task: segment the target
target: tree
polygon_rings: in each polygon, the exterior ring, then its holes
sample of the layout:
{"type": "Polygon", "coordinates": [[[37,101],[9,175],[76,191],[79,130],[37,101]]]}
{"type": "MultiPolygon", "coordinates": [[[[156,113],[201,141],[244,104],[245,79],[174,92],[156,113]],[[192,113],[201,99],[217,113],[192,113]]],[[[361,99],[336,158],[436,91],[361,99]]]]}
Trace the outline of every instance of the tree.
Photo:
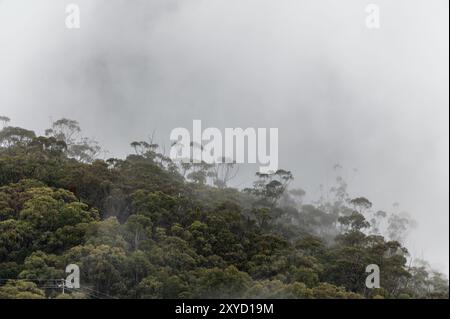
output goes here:
{"type": "Polygon", "coordinates": [[[360,213],[356,212],[354,212],[351,214],[352,215],[339,217],[338,222],[343,225],[348,229],[352,231],[361,231],[362,229],[370,227],[370,224],[366,221],[364,216],[360,213]]]}
{"type": "Polygon", "coordinates": [[[219,188],[223,189],[227,187],[228,182],[235,178],[239,171],[239,167],[235,161],[230,161],[223,157],[222,157],[221,161],[213,164],[211,168],[212,172],[213,184],[219,188]]]}
{"type": "Polygon", "coordinates": [[[18,127],[5,127],[0,132],[0,147],[7,147],[5,148],[11,147],[15,145],[26,146],[26,144],[32,141],[35,137],[35,132],[18,127]]]}
{"type": "Polygon", "coordinates": [[[251,283],[251,278],[245,273],[239,271],[235,266],[230,266],[224,269],[215,268],[211,269],[204,269],[200,268],[190,273],[190,282],[189,286],[192,287],[190,291],[182,295],[183,298],[238,298],[243,296],[251,283]]]}
{"type": "Polygon", "coordinates": [[[81,273],[80,277],[92,286],[93,289],[107,295],[115,296],[125,293],[125,284],[124,277],[127,271],[126,252],[122,248],[116,247],[111,247],[107,245],[86,245],[84,246],[78,246],[71,249],[66,253],[65,258],[67,263],[74,263],[79,265],[81,273]]]}
{"type": "Polygon", "coordinates": [[[293,180],[293,176],[291,172],[281,169],[272,174],[268,174],[256,172],[256,176],[260,179],[255,182],[252,189],[245,189],[245,191],[251,194],[256,196],[260,199],[260,203],[269,207],[274,208],[277,202],[286,190],[289,184],[293,180]]]}
{"type": "Polygon", "coordinates": [[[364,214],[364,212],[372,207],[372,204],[367,198],[363,197],[359,197],[351,200],[350,201],[350,202],[359,213],[360,214],[364,214]]]}
{"type": "Polygon", "coordinates": [[[97,141],[81,136],[81,129],[79,124],[77,121],[65,118],[53,122],[51,127],[45,131],[45,135],[53,138],[64,143],[67,147],[66,150],[68,156],[74,158],[79,161],[85,163],[89,163],[93,162],[102,150],[97,141]]]}
{"type": "Polygon", "coordinates": [[[63,278],[65,278],[64,267],[63,263],[61,262],[61,258],[59,258],[55,255],[48,255],[41,251],[33,252],[33,253],[25,259],[24,264],[23,271],[19,274],[19,278],[23,279],[40,281],[42,283],[50,283],[47,281],[63,278]]]}
{"type": "Polygon", "coordinates": [[[91,160],[94,156],[84,146],[78,122],[63,119],[54,123],[47,137],[37,137],[30,131],[5,127],[1,132],[3,140],[0,152],[0,298],[307,298],[448,298],[448,279],[427,265],[411,261],[408,266],[408,250],[398,240],[403,237],[413,224],[406,215],[385,213],[372,208],[372,203],[364,197],[350,198],[345,181],[338,176],[334,186],[317,201],[306,202],[303,189],[287,190],[294,176],[287,170],[279,170],[272,174],[259,174],[252,188],[245,191],[228,187],[227,183],[237,170],[233,163],[206,164],[199,161],[185,164],[172,163],[158,145],[150,141],[132,142],[136,152],[123,159],[91,160]],[[66,265],[75,263],[81,268],[81,291],[61,294],[54,279],[64,278],[66,265]],[[370,264],[377,264],[381,270],[381,288],[370,290],[365,288],[366,268],[370,264]]]}
{"type": "Polygon", "coordinates": [[[148,241],[152,238],[152,234],[153,224],[150,218],[146,216],[142,215],[131,215],[127,220],[124,226],[124,237],[129,244],[132,250],[136,250],[146,243],[146,246],[149,245],[148,241]]]}
{"type": "Polygon", "coordinates": [[[4,129],[9,122],[10,122],[10,118],[6,116],[0,116],[0,122],[2,122],[3,126],[4,129]]]}
{"type": "Polygon", "coordinates": [[[39,289],[35,283],[24,281],[19,281],[9,280],[4,286],[0,286],[0,299],[45,299],[45,292],[39,289]]]}
{"type": "Polygon", "coordinates": [[[415,222],[406,214],[391,214],[388,219],[388,228],[387,226],[388,237],[393,240],[397,240],[398,241],[403,242],[411,227],[415,226],[415,222]]]}
{"type": "Polygon", "coordinates": [[[259,227],[265,228],[268,226],[269,222],[269,221],[273,219],[270,209],[262,207],[263,208],[257,208],[253,209],[253,213],[258,223],[259,227]]]}
{"type": "Polygon", "coordinates": [[[75,225],[81,223],[88,223],[96,219],[97,215],[95,211],[89,211],[87,205],[77,201],[76,197],[70,192],[61,189],[55,190],[45,187],[33,188],[28,191],[30,198],[23,203],[23,207],[19,214],[19,219],[29,222],[35,229],[42,231],[56,231],[58,228],[69,225],[75,225]]]}

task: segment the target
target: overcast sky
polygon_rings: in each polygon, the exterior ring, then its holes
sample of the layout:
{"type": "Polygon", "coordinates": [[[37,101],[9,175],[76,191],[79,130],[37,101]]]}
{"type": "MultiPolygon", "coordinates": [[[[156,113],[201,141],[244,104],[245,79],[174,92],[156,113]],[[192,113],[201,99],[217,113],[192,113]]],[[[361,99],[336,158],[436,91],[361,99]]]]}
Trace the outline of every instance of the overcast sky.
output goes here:
{"type": "MultiPolygon", "coordinates": [[[[71,30],[65,28],[65,6],[71,1],[37,0],[0,0],[0,114],[12,118],[11,125],[30,128],[41,134],[51,121],[63,117],[73,118],[81,123],[86,135],[94,137],[114,156],[122,156],[130,151],[129,141],[144,139],[155,130],[155,138],[161,143],[168,142],[170,131],[176,127],[191,128],[193,119],[200,119],[205,127],[278,127],[280,143],[279,158],[281,167],[292,170],[296,185],[306,189],[311,198],[318,195],[319,184],[330,185],[333,180],[333,165],[339,163],[344,167],[343,174],[350,183],[351,195],[368,197],[377,209],[391,210],[394,202],[400,202],[400,209],[408,212],[419,222],[407,246],[415,257],[423,257],[448,274],[449,249],[448,144],[448,0],[335,1],[331,0],[146,0],[72,0],[81,8],[81,29],[71,30]],[[380,29],[367,29],[365,7],[369,2],[380,6],[380,29]]],[[[251,184],[251,175],[244,172],[239,185],[251,184]]]]}

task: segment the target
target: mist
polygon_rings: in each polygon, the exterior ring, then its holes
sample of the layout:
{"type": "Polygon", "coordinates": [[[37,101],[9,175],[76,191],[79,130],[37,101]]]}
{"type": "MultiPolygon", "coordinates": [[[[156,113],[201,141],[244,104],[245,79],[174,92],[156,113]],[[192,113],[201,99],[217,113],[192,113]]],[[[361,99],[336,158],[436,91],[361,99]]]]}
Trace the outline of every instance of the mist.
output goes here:
{"type": "MultiPolygon", "coordinates": [[[[122,157],[131,152],[130,141],[147,139],[152,133],[157,143],[168,143],[170,131],[177,127],[191,128],[193,119],[200,119],[205,127],[279,128],[279,166],[292,171],[296,185],[306,190],[311,199],[320,196],[319,185],[331,186],[335,175],[332,167],[338,163],[343,167],[342,174],[349,184],[351,195],[368,197],[377,209],[392,210],[392,203],[400,202],[400,210],[408,212],[419,224],[406,245],[413,257],[428,259],[432,265],[449,275],[448,120],[448,0],[376,1],[380,8],[381,29],[368,29],[365,24],[365,1],[233,0],[162,1],[78,0],[81,12],[81,29],[67,29],[64,24],[66,3],[60,1],[0,0],[0,115],[11,117],[11,125],[34,129],[40,135],[55,120],[64,117],[79,120],[85,135],[94,137],[113,157],[122,157]]],[[[235,186],[251,185],[255,169],[249,168],[242,172],[235,186]]]]}

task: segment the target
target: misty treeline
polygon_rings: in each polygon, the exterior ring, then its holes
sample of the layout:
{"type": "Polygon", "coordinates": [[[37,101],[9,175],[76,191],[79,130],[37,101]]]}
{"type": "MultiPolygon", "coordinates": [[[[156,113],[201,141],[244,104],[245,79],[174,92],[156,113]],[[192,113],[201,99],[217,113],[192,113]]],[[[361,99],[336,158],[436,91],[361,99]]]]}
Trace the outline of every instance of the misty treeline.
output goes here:
{"type": "Polygon", "coordinates": [[[153,140],[131,142],[132,154],[123,159],[114,158],[100,159],[103,153],[97,142],[83,136],[78,122],[67,119],[58,120],[40,137],[30,130],[9,125],[9,119],[2,115],[3,128],[0,132],[0,298],[325,298],[448,298],[448,280],[424,261],[411,259],[402,243],[413,221],[401,214],[375,210],[367,197],[349,197],[345,180],[338,176],[335,186],[323,191],[324,196],[311,203],[305,201],[305,191],[289,187],[294,177],[289,171],[280,169],[275,174],[257,174],[253,187],[241,190],[227,186],[239,169],[235,164],[174,163],[153,140]],[[78,264],[81,274],[81,288],[62,290],[57,281],[66,277],[65,267],[70,264],[78,264]],[[371,263],[380,267],[381,289],[366,289],[366,268],[371,263]]]}

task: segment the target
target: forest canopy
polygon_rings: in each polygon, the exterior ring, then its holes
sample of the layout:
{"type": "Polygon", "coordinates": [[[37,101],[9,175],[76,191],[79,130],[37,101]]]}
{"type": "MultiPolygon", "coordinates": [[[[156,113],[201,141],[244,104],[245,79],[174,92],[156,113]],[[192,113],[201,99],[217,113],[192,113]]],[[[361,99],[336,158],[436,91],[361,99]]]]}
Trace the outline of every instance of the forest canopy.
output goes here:
{"type": "Polygon", "coordinates": [[[78,122],[70,119],[57,120],[41,137],[31,130],[9,125],[10,119],[0,115],[3,128],[0,132],[0,298],[322,298],[448,298],[448,279],[442,274],[433,270],[425,261],[411,259],[403,240],[413,222],[407,216],[376,210],[370,200],[362,196],[352,197],[348,194],[346,181],[340,176],[328,191],[329,196],[310,203],[304,200],[305,190],[290,187],[294,178],[290,171],[281,169],[272,174],[256,174],[253,187],[240,190],[229,186],[229,182],[239,172],[236,164],[177,163],[172,161],[154,141],[131,141],[130,146],[131,154],[124,159],[116,158],[102,159],[102,149],[95,140],[84,137],[78,122]],[[66,277],[65,269],[70,263],[80,266],[81,288],[61,290],[61,280],[66,277]],[[366,287],[366,266],[376,264],[380,269],[380,288],[370,289],[366,287]]]}

